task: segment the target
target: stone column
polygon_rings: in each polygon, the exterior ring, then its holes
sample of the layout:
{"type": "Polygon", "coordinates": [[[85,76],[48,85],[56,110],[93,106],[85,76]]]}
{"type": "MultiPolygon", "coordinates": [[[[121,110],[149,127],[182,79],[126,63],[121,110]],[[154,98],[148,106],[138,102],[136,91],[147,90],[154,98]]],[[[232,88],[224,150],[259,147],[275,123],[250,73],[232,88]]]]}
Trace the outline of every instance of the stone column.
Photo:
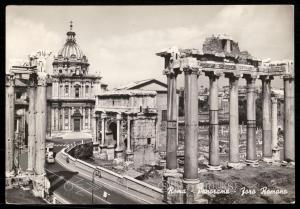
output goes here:
{"type": "Polygon", "coordinates": [[[219,127],[218,114],[218,80],[220,75],[216,74],[213,72],[206,72],[206,75],[209,76],[210,83],[209,102],[209,155],[209,161],[208,170],[221,170],[219,155],[219,140],[218,131],[219,127]]]}
{"type": "Polygon", "coordinates": [[[28,116],[29,123],[28,124],[28,172],[33,174],[35,166],[35,152],[36,132],[36,110],[35,106],[36,102],[36,87],[34,82],[32,81],[30,82],[32,82],[30,86],[29,87],[28,95],[29,99],[28,116]]]}
{"type": "MultiPolygon", "coordinates": [[[[54,119],[55,121],[55,114],[54,116],[55,112],[53,106],[51,106],[51,136],[52,134],[55,129],[55,124],[54,119]]],[[[29,121],[31,121],[30,119],[29,121]]]]}
{"type": "MultiPolygon", "coordinates": [[[[92,119],[92,128],[91,126],[92,133],[93,149],[93,155],[95,158],[99,158],[99,143],[97,139],[97,119],[96,114],[93,114],[92,119]]],[[[85,120],[84,118],[83,120],[85,120]]]]}
{"type": "Polygon", "coordinates": [[[15,136],[14,129],[14,122],[15,114],[14,110],[15,98],[15,93],[14,88],[15,82],[15,78],[13,74],[6,74],[6,97],[5,101],[6,105],[5,114],[5,133],[6,137],[5,150],[5,155],[6,173],[6,177],[12,177],[14,174],[14,153],[13,155],[14,147],[14,140],[15,136]]]}
{"type": "Polygon", "coordinates": [[[198,174],[198,80],[199,70],[197,60],[194,58],[187,58],[183,60],[183,68],[185,76],[185,82],[184,87],[185,91],[184,94],[185,128],[185,139],[184,154],[185,152],[184,164],[183,185],[186,190],[186,194],[184,196],[184,203],[195,203],[196,196],[198,191],[196,189],[199,183],[198,174]]]}
{"type": "Polygon", "coordinates": [[[294,95],[294,77],[289,75],[285,75],[283,79],[284,79],[284,110],[285,114],[284,121],[284,161],[289,161],[294,162],[295,160],[295,126],[294,95]]]}
{"type": "Polygon", "coordinates": [[[225,77],[229,78],[230,89],[229,96],[229,103],[230,107],[229,112],[229,135],[230,139],[229,158],[228,167],[231,167],[237,169],[241,168],[244,164],[240,163],[239,144],[240,139],[239,130],[239,120],[238,91],[239,75],[231,74],[227,73],[229,74],[225,74],[225,77]]]}
{"type": "Polygon", "coordinates": [[[35,166],[35,171],[36,175],[34,176],[33,183],[33,192],[35,196],[43,197],[46,189],[46,185],[50,185],[49,181],[46,176],[44,165],[45,165],[45,147],[46,129],[46,125],[47,117],[46,113],[47,109],[46,86],[47,73],[39,72],[37,78],[36,102],[36,133],[35,166]]]}
{"type": "Polygon", "coordinates": [[[246,78],[247,84],[247,147],[246,164],[253,166],[257,166],[258,162],[257,163],[256,146],[256,98],[255,83],[257,78],[250,75],[244,75],[244,78],[246,78]]]}
{"type": "Polygon", "coordinates": [[[280,150],[278,144],[278,131],[277,116],[278,112],[277,111],[277,99],[278,98],[274,97],[271,99],[272,105],[272,153],[273,151],[272,156],[273,162],[279,162],[280,160],[280,150]]]}
{"type": "Polygon", "coordinates": [[[130,125],[131,121],[129,114],[127,117],[127,142],[126,157],[126,161],[128,162],[132,162],[133,160],[133,153],[131,149],[131,123],[130,125]]]}
{"type": "Polygon", "coordinates": [[[121,114],[119,113],[118,112],[116,116],[117,128],[117,146],[115,150],[116,155],[116,159],[115,159],[117,164],[121,163],[122,161],[123,163],[123,150],[120,145],[120,141],[121,125],[120,126],[121,118],[121,114]]]}
{"type": "Polygon", "coordinates": [[[107,159],[107,145],[105,143],[105,134],[106,136],[105,127],[106,129],[105,125],[105,121],[106,115],[107,114],[103,113],[101,115],[101,129],[102,127],[101,134],[101,139],[100,148],[101,150],[100,155],[100,159],[104,159],[103,160],[107,159]]]}
{"type": "Polygon", "coordinates": [[[166,167],[169,171],[174,170],[174,173],[177,168],[177,141],[176,143],[177,135],[177,104],[176,83],[176,81],[177,73],[176,73],[172,71],[165,71],[165,76],[166,74],[168,82],[167,103],[167,138],[166,149],[167,147],[166,154],[166,167]]]}
{"type": "Polygon", "coordinates": [[[263,101],[262,107],[263,115],[263,147],[262,151],[263,155],[263,160],[268,163],[272,163],[272,141],[271,122],[271,81],[273,78],[269,76],[261,76],[262,83],[263,101]]]}

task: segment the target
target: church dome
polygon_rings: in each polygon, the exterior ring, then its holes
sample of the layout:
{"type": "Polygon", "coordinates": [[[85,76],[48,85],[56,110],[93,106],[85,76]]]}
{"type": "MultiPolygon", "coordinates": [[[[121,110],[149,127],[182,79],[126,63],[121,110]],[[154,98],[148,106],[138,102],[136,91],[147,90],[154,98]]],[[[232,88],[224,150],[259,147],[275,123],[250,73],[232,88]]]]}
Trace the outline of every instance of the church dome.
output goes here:
{"type": "Polygon", "coordinates": [[[89,65],[87,57],[85,56],[80,48],[76,42],[75,38],[76,34],[72,29],[73,25],[71,20],[70,30],[67,33],[67,38],[65,43],[61,49],[59,50],[58,55],[57,57],[54,57],[54,60],[52,64],[53,66],[54,74],[58,74],[71,75],[75,74],[86,75],[88,71],[88,67],[89,65]]]}
{"type": "Polygon", "coordinates": [[[66,42],[63,47],[63,48],[59,50],[58,55],[59,56],[61,56],[65,58],[75,58],[80,59],[84,56],[82,50],[81,50],[76,42],[76,41],[75,37],[76,33],[72,31],[68,31],[70,32],[67,32],[67,38],[66,42]]]}

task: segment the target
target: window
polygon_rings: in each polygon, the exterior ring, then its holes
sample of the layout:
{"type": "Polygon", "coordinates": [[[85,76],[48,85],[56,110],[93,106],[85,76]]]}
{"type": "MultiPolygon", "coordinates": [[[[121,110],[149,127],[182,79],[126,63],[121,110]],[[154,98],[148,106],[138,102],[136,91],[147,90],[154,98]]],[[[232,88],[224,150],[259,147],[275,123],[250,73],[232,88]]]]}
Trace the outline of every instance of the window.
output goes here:
{"type": "Polygon", "coordinates": [[[64,126],[65,124],[65,129],[68,129],[69,121],[69,108],[66,108],[65,111],[64,119],[65,117],[64,121],[65,123],[64,126]]]}
{"type": "Polygon", "coordinates": [[[162,110],[162,121],[167,121],[167,110],[162,110]]]}
{"type": "Polygon", "coordinates": [[[89,92],[89,86],[86,86],[86,90],[85,93],[88,94],[89,92]]]}
{"type": "Polygon", "coordinates": [[[60,111],[60,120],[59,118],[60,122],[59,124],[60,124],[59,130],[62,130],[62,118],[63,116],[61,110],[60,111]]]}
{"type": "Polygon", "coordinates": [[[22,92],[16,92],[16,99],[20,99],[22,95],[22,92]]]}
{"type": "Polygon", "coordinates": [[[85,110],[85,126],[88,126],[88,120],[89,114],[89,110],[87,107],[85,110]]]}
{"type": "Polygon", "coordinates": [[[65,95],[68,95],[69,93],[69,86],[67,84],[65,87],[65,95]]]}
{"type": "Polygon", "coordinates": [[[147,138],[147,144],[150,145],[151,143],[151,138],[147,138]]]}
{"type": "Polygon", "coordinates": [[[75,98],[79,98],[79,87],[75,87],[75,98]]]}

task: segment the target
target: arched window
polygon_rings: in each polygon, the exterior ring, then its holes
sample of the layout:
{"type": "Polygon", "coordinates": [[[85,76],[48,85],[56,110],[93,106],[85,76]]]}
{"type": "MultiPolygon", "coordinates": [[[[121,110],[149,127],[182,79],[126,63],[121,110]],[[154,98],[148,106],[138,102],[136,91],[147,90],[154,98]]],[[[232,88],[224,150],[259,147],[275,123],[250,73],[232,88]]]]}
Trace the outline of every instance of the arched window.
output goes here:
{"type": "Polygon", "coordinates": [[[75,98],[79,98],[79,87],[77,85],[75,88],[75,98]]]}

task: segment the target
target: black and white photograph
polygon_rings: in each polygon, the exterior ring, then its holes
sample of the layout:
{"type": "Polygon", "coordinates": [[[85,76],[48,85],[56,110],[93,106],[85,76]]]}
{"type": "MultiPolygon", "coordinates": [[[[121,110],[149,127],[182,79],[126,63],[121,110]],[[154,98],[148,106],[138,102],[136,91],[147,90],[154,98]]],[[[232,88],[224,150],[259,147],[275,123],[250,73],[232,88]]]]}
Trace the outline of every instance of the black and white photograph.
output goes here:
{"type": "Polygon", "coordinates": [[[5,148],[5,204],[74,204],[78,205],[137,204],[295,204],[295,167],[294,12],[294,5],[104,5],[7,5],[5,10],[5,93],[5,148]]]}

